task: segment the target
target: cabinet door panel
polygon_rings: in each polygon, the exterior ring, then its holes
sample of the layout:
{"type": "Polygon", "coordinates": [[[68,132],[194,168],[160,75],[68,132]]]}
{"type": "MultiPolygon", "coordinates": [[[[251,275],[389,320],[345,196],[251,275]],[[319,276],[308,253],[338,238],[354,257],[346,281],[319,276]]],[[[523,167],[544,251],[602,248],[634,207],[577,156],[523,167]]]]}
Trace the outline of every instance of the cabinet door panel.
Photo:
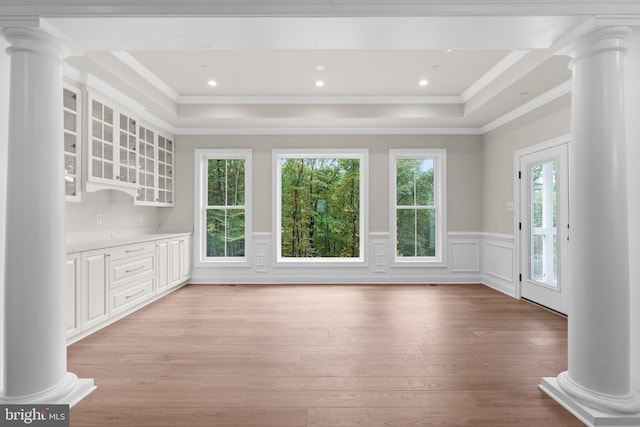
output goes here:
{"type": "Polygon", "coordinates": [[[111,311],[112,315],[120,313],[153,296],[154,280],[152,277],[145,280],[139,281],[123,287],[113,292],[111,296],[112,300],[111,311]]]}
{"type": "Polygon", "coordinates": [[[82,316],[83,330],[90,328],[108,319],[107,279],[107,255],[103,252],[88,252],[83,255],[83,285],[82,289],[83,301],[83,311],[82,316]]]}
{"type": "Polygon", "coordinates": [[[81,332],[81,306],[80,301],[81,295],[80,282],[81,284],[80,269],[80,257],[71,255],[66,259],[65,268],[66,302],[67,324],[67,338],[71,338],[81,332]]]}
{"type": "Polygon", "coordinates": [[[110,271],[111,269],[110,290],[120,286],[134,278],[149,274],[153,275],[155,267],[154,266],[154,254],[150,254],[117,261],[112,261],[110,271]]]}
{"type": "Polygon", "coordinates": [[[156,247],[157,267],[157,291],[161,292],[166,289],[169,285],[169,243],[165,241],[163,242],[158,242],[156,247]]]}
{"type": "Polygon", "coordinates": [[[170,242],[170,267],[169,271],[170,275],[170,281],[172,285],[180,282],[181,277],[180,270],[180,266],[181,262],[180,257],[180,240],[175,240],[170,242]]]}
{"type": "Polygon", "coordinates": [[[186,280],[190,278],[191,272],[191,238],[186,238],[181,241],[181,280],[186,280]]]}

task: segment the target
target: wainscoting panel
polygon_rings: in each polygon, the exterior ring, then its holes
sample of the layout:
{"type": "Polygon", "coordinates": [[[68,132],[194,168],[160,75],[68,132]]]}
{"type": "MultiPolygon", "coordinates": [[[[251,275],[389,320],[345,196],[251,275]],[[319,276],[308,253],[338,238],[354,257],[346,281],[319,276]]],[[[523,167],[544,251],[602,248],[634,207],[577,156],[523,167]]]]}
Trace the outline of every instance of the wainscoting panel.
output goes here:
{"type": "Polygon", "coordinates": [[[237,265],[225,265],[220,263],[199,265],[194,267],[191,283],[231,284],[254,283],[325,283],[348,284],[365,283],[414,284],[448,283],[483,283],[482,258],[484,235],[478,232],[465,233],[455,232],[447,234],[446,265],[440,266],[393,264],[392,242],[388,232],[370,232],[367,258],[364,263],[354,264],[345,263],[326,265],[315,263],[297,263],[279,264],[275,262],[273,238],[271,233],[253,233],[252,240],[252,256],[249,264],[237,265]]]}
{"type": "Polygon", "coordinates": [[[389,233],[370,233],[369,239],[370,245],[370,251],[372,258],[370,263],[375,273],[384,273],[387,271],[388,259],[387,245],[389,238],[389,233]]]}
{"type": "Polygon", "coordinates": [[[271,233],[255,233],[253,236],[253,248],[255,273],[268,273],[271,268],[271,233]]]}
{"type": "Polygon", "coordinates": [[[470,240],[468,241],[450,241],[450,248],[451,272],[456,273],[466,273],[470,272],[479,273],[481,270],[480,259],[481,261],[481,244],[476,240],[470,240]]]}
{"type": "Polygon", "coordinates": [[[505,293],[516,298],[515,255],[514,237],[510,235],[505,235],[486,233],[484,234],[483,251],[484,259],[483,268],[484,278],[483,283],[495,289],[505,293]]]}

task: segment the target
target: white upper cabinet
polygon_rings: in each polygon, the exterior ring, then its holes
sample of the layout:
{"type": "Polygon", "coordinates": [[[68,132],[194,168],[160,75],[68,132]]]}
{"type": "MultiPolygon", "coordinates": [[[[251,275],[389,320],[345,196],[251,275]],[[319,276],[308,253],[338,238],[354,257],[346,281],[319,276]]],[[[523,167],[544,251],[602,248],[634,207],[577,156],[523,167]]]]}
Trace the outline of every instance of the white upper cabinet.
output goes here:
{"type": "Polygon", "coordinates": [[[80,201],[81,167],[81,121],[80,117],[81,105],[81,92],[72,86],[65,84],[63,87],[63,118],[64,140],[64,156],[65,174],[64,178],[65,186],[65,201],[80,201]]]}
{"type": "Polygon", "coordinates": [[[110,99],[88,88],[81,89],[65,82],[63,89],[63,109],[65,168],[65,201],[80,201],[81,189],[90,192],[102,190],[119,190],[133,197],[134,204],[151,206],[170,207],[174,206],[174,137],[140,122],[137,116],[110,99]]]}
{"type": "Polygon", "coordinates": [[[87,148],[86,191],[96,191],[106,189],[118,189],[136,198],[138,192],[137,175],[138,132],[137,125],[137,119],[133,115],[119,109],[114,103],[91,92],[87,93],[87,148]]]}
{"type": "Polygon", "coordinates": [[[157,202],[162,205],[173,206],[174,181],[173,168],[174,165],[173,160],[174,151],[173,146],[173,139],[158,134],[158,193],[157,202]]]}
{"type": "Polygon", "coordinates": [[[149,129],[146,125],[139,125],[138,180],[140,186],[134,203],[140,205],[159,206],[173,206],[173,140],[160,132],[149,129]]]}
{"type": "Polygon", "coordinates": [[[138,182],[140,186],[135,200],[137,204],[145,205],[147,204],[151,205],[155,202],[156,174],[156,133],[142,125],[139,125],[139,142],[138,165],[138,173],[139,177],[138,182]]]}
{"type": "Polygon", "coordinates": [[[137,161],[138,139],[137,119],[125,114],[121,112],[119,116],[119,173],[115,178],[123,183],[136,185],[137,180],[137,161]]]}

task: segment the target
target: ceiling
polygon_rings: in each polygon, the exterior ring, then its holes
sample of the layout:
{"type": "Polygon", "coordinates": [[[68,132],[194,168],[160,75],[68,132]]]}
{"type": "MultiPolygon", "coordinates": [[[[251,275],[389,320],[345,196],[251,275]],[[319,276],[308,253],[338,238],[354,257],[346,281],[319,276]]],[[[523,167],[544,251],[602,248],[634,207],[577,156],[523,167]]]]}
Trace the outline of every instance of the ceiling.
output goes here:
{"type": "Polygon", "coordinates": [[[67,75],[108,92],[106,84],[120,92],[119,100],[144,111],[142,116],[177,134],[244,133],[484,133],[556,99],[569,106],[570,78],[569,57],[556,54],[558,39],[585,22],[585,17],[563,16],[558,17],[296,18],[47,18],[46,27],[76,50],[67,60],[67,75]]]}
{"type": "Polygon", "coordinates": [[[245,51],[181,51],[159,52],[155,51],[131,52],[132,57],[148,69],[181,96],[437,96],[460,95],[491,68],[507,55],[509,51],[435,51],[431,50],[413,51],[388,50],[294,51],[245,51]],[[218,83],[216,87],[207,86],[207,82],[212,79],[218,83]],[[426,86],[418,86],[422,78],[430,83],[426,86]],[[316,81],[322,81],[326,84],[322,87],[316,86],[316,81]]]}

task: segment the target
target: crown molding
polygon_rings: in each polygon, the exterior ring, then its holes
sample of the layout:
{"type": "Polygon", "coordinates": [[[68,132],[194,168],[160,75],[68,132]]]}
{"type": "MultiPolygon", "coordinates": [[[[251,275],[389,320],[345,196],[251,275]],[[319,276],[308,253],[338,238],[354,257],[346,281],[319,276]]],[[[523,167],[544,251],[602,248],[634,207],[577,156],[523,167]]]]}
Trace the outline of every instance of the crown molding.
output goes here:
{"type": "Polygon", "coordinates": [[[486,87],[530,52],[527,50],[514,50],[509,53],[486,73],[482,76],[466,90],[462,93],[461,98],[462,102],[465,103],[479,92],[486,87]]]}
{"type": "Polygon", "coordinates": [[[572,80],[569,80],[561,84],[526,103],[517,108],[485,125],[481,129],[483,134],[487,133],[533,111],[534,110],[558,98],[571,92],[572,88],[572,80]]]}
{"type": "Polygon", "coordinates": [[[270,0],[261,1],[253,0],[183,0],[179,2],[167,0],[70,0],[61,1],[40,0],[0,0],[0,6],[5,16],[33,15],[48,16],[168,16],[172,15],[191,16],[315,16],[323,17],[334,16],[498,16],[530,16],[616,14],[640,13],[640,3],[636,1],[617,0],[605,1],[574,0],[570,1],[502,0],[485,1],[469,0],[423,0],[419,1],[401,0],[382,0],[374,2],[359,1],[339,2],[331,0],[306,0],[302,1],[270,0]]]}
{"type": "Polygon", "coordinates": [[[63,61],[63,76],[78,84],[84,83],[83,82],[83,73],[78,70],[67,63],[63,61]]]}
{"type": "Polygon", "coordinates": [[[374,105],[378,104],[385,105],[389,104],[393,105],[410,104],[436,105],[441,104],[463,104],[462,100],[460,96],[180,96],[176,102],[180,105],[244,105],[248,104],[267,105],[343,105],[374,105]]]}
{"type": "Polygon", "coordinates": [[[66,63],[63,63],[63,76],[79,85],[85,85],[101,93],[120,105],[125,108],[133,112],[143,121],[159,129],[172,134],[176,134],[176,128],[148,111],[145,106],[136,101],[94,75],[81,72],[66,63]]]}
{"type": "Polygon", "coordinates": [[[126,65],[161,92],[176,103],[178,103],[180,96],[170,87],[163,81],[126,51],[111,51],[111,54],[117,58],[126,65]]]}
{"type": "MultiPolygon", "coordinates": [[[[407,104],[426,105],[461,104],[465,102],[463,97],[455,95],[451,96],[181,96],[156,75],[133,57],[127,51],[111,51],[113,55],[161,92],[179,105],[313,105],[398,105],[407,104]]],[[[505,64],[505,67],[500,73],[510,66],[505,64]]],[[[494,78],[500,74],[495,74],[494,78]]]]}
{"type": "MultiPolygon", "coordinates": [[[[31,28],[40,28],[40,24],[41,20],[39,15],[35,14],[15,15],[6,15],[2,14],[5,16],[0,16],[0,31],[6,28],[14,28],[18,27],[31,28]]],[[[3,2],[0,0],[0,6],[3,2]]]]}
{"type": "Polygon", "coordinates": [[[637,35],[640,29],[640,14],[626,14],[622,15],[601,15],[592,17],[569,31],[553,43],[551,50],[557,54],[572,55],[572,50],[577,40],[591,32],[607,26],[628,26],[637,35]]]}
{"type": "Polygon", "coordinates": [[[481,128],[474,127],[464,128],[375,128],[370,128],[177,128],[174,135],[191,136],[222,135],[329,135],[480,135],[483,133],[481,128]]]}

